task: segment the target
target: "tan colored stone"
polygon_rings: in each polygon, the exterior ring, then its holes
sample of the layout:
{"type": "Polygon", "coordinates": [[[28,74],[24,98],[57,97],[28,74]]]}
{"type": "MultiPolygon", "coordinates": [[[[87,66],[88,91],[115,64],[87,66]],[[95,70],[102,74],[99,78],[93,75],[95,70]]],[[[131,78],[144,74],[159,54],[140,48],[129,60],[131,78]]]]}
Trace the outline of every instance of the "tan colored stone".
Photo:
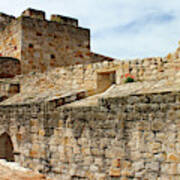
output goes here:
{"type": "Polygon", "coordinates": [[[167,161],[174,162],[180,162],[180,154],[178,154],[170,153],[169,155],[168,153],[167,160],[167,161]]]}
{"type": "Polygon", "coordinates": [[[111,168],[109,174],[110,176],[115,177],[120,177],[121,175],[121,170],[118,168],[111,168]]]}

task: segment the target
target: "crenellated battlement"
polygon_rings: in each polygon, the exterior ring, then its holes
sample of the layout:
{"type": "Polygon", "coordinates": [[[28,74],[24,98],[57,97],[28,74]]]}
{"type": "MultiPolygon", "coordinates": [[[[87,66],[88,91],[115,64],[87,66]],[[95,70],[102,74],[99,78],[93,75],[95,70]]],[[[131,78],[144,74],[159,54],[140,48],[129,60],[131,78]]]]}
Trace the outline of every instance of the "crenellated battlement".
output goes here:
{"type": "Polygon", "coordinates": [[[175,52],[164,57],[158,57],[121,61],[91,52],[90,45],[90,29],[78,27],[78,20],[60,15],[52,15],[50,20],[47,20],[45,12],[29,8],[18,18],[4,14],[0,14],[0,68],[0,159],[14,160],[23,166],[44,173],[52,179],[78,179],[101,180],[110,179],[133,180],[138,179],[155,180],[180,179],[180,74],[180,46],[175,52]],[[132,81],[127,81],[130,76],[132,81]]]}
{"type": "Polygon", "coordinates": [[[43,20],[45,20],[45,16],[46,16],[44,11],[37,10],[29,8],[27,10],[23,11],[22,16],[27,16],[28,17],[35,18],[43,20]]]}
{"type": "Polygon", "coordinates": [[[73,18],[68,17],[60,15],[51,15],[51,21],[53,21],[57,22],[61,24],[67,25],[71,25],[77,27],[78,27],[78,20],[73,18]]]}
{"type": "MultiPolygon", "coordinates": [[[[63,25],[71,25],[75,27],[78,27],[78,20],[74,18],[64,16],[57,14],[52,14],[50,20],[47,21],[51,21],[56,22],[63,25]]],[[[34,19],[47,20],[46,17],[46,13],[43,11],[38,10],[30,8],[26,9],[28,10],[23,11],[23,13],[21,15],[25,17],[33,18],[34,19]]]]}
{"type": "Polygon", "coordinates": [[[79,27],[77,19],[72,18],[56,14],[51,15],[50,21],[46,19],[46,15],[44,11],[37,10],[29,8],[22,12],[21,16],[17,18],[4,14],[0,14],[0,28],[4,29],[0,32],[0,56],[16,58],[20,60],[22,73],[26,74],[30,72],[44,72],[51,68],[58,67],[73,65],[78,64],[86,64],[103,60],[105,58],[95,58],[92,53],[90,49],[90,30],[86,28],[79,27]]]}

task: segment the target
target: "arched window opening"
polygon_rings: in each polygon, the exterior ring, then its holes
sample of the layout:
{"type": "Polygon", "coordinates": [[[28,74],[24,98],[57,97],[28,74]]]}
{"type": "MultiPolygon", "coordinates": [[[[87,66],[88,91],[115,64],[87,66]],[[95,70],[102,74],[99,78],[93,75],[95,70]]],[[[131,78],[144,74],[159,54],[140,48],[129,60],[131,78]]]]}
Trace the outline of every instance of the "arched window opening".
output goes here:
{"type": "Polygon", "coordinates": [[[6,159],[8,161],[14,161],[13,146],[13,144],[10,137],[7,133],[2,133],[4,134],[0,135],[0,159],[6,159]]]}

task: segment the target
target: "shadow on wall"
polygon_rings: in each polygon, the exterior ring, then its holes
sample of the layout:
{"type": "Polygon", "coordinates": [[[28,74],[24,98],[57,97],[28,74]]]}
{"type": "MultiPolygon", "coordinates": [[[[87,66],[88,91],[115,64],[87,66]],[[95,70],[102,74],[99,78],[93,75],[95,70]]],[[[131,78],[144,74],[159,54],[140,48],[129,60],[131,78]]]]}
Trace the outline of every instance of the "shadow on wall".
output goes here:
{"type": "Polygon", "coordinates": [[[13,146],[13,144],[10,137],[7,133],[3,133],[0,137],[0,159],[6,159],[8,161],[14,161],[13,146]]]}
{"type": "Polygon", "coordinates": [[[103,72],[98,72],[97,75],[97,88],[99,93],[103,92],[108,89],[111,85],[116,83],[116,71],[107,71],[103,72]]]}

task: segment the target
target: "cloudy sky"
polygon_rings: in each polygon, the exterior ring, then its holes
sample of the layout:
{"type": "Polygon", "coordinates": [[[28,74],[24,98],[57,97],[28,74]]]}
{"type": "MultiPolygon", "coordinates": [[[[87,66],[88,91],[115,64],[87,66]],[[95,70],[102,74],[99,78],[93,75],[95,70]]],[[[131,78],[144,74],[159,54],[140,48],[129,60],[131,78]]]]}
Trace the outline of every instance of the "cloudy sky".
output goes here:
{"type": "Polygon", "coordinates": [[[92,51],[102,54],[120,59],[129,58],[160,56],[164,56],[171,52],[175,51],[178,45],[178,41],[180,40],[180,0],[8,0],[0,2],[0,11],[11,15],[19,16],[21,12],[29,7],[46,11],[47,17],[48,19],[51,14],[59,14],[78,18],[80,26],[90,28],[91,30],[91,45],[92,51]]]}

